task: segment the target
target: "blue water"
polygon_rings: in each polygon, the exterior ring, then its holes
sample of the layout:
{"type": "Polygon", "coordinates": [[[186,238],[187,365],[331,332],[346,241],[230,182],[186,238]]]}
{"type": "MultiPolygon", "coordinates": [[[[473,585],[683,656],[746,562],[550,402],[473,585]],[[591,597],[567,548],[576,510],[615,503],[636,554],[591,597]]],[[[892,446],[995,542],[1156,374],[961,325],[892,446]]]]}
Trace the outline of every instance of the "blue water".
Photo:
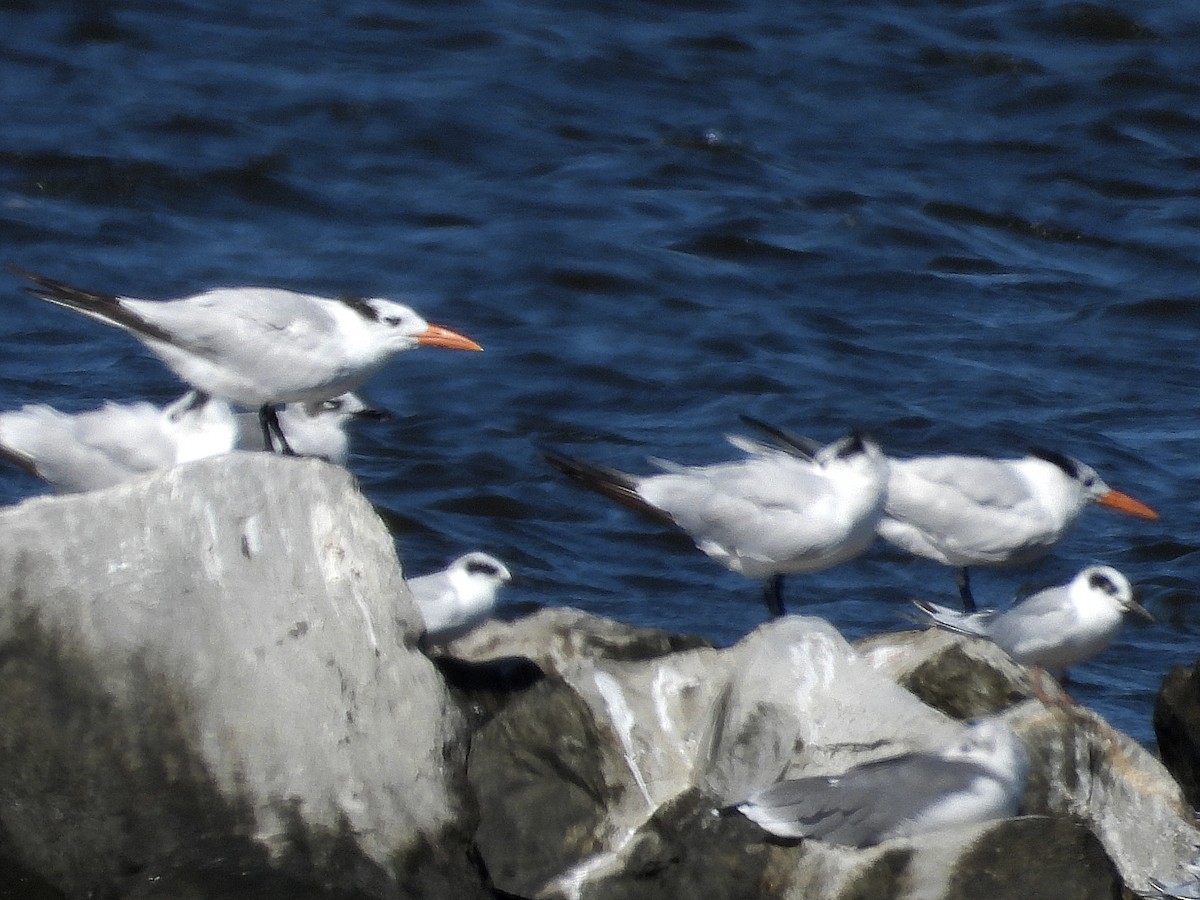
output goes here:
{"type": "MultiPolygon", "coordinates": [[[[398,417],[360,430],[351,464],[368,496],[386,513],[408,571],[421,573],[470,548],[491,550],[521,575],[508,599],[574,605],[605,616],[733,641],[764,620],[757,587],[621,509],[568,485],[538,459],[539,443],[640,472],[650,454],[698,464],[732,456],[722,437],[745,412],[825,440],[866,427],[895,455],[950,451],[1018,455],[1029,445],[1051,446],[1092,463],[1109,482],[1160,509],[1158,524],[1092,509],[1060,552],[1033,570],[977,574],[979,600],[1002,605],[1022,586],[1064,580],[1093,560],[1117,565],[1137,583],[1158,625],[1130,624],[1107,654],[1075,671],[1074,696],[1149,744],[1153,696],[1164,673],[1197,658],[1200,513],[1197,334],[1200,324],[1200,7],[1161,0],[1116,6],[1024,0],[985,3],[661,2],[482,0],[229,5],[185,0],[99,4],[16,0],[0,5],[0,260],[100,290],[165,299],[217,285],[268,284],[320,293],[395,296],[485,344],[483,355],[422,351],[398,358],[366,391],[398,417]]],[[[0,407],[39,401],[78,410],[112,399],[171,399],[182,387],[130,337],[25,296],[6,273],[0,346],[0,407]]],[[[827,617],[852,638],[901,627],[909,595],[954,601],[950,572],[881,548],[848,565],[788,582],[791,609],[827,617]]],[[[0,502],[12,503],[45,490],[22,472],[0,470],[0,502]]]]}

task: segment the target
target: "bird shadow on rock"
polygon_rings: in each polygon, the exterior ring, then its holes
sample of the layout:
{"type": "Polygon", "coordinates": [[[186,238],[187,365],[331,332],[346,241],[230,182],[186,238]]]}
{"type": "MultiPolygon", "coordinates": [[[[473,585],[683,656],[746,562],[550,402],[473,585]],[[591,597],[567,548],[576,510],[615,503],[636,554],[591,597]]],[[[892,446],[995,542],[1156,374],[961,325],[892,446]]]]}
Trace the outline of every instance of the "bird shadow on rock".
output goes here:
{"type": "Polygon", "coordinates": [[[491,719],[514,698],[545,679],[545,674],[536,663],[523,656],[508,656],[481,661],[473,661],[433,652],[427,655],[444,680],[454,700],[467,716],[472,730],[477,729],[491,719]]]}

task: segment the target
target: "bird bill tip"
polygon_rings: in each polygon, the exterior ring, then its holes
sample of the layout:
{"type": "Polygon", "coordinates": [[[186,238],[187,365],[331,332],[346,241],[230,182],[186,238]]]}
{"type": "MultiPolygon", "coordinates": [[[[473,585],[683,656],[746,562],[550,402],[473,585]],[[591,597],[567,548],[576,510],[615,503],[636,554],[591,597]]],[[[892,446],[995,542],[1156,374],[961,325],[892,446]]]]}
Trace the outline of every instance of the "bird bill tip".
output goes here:
{"type": "Polygon", "coordinates": [[[1151,623],[1157,623],[1155,617],[1142,605],[1136,601],[1132,600],[1126,605],[1126,610],[1135,614],[1151,623]]]}
{"type": "Polygon", "coordinates": [[[1103,506],[1118,510],[1143,519],[1155,520],[1159,519],[1159,514],[1147,505],[1124,493],[1114,490],[1110,490],[1098,499],[1098,503],[1103,506]]]}
{"type": "Polygon", "coordinates": [[[425,331],[417,336],[418,343],[423,346],[432,346],[451,349],[475,351],[483,351],[482,346],[464,335],[442,326],[430,324],[425,331]]]}

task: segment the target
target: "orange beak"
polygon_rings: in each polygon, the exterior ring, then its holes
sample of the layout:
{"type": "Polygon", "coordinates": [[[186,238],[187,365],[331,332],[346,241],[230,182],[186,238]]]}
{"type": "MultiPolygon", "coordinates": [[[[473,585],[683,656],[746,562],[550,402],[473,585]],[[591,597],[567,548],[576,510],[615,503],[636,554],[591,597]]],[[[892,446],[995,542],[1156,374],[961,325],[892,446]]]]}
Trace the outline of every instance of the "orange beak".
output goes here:
{"type": "Polygon", "coordinates": [[[426,330],[417,336],[418,345],[431,346],[451,349],[477,351],[484,350],[478,343],[456,332],[441,326],[430,324],[426,330]]]}
{"type": "Polygon", "coordinates": [[[1155,520],[1159,518],[1158,513],[1148,506],[1128,495],[1116,490],[1110,490],[1096,501],[1101,505],[1141,518],[1155,520]]]}

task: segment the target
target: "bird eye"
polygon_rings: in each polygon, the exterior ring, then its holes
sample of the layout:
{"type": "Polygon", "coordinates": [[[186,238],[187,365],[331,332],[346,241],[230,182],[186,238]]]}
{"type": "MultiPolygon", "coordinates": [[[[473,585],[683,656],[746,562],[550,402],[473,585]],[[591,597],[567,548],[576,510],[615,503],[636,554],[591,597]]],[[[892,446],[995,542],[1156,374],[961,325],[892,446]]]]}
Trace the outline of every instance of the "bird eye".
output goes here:
{"type": "Polygon", "coordinates": [[[467,562],[466,569],[470,574],[480,574],[495,575],[499,573],[496,567],[490,564],[478,561],[467,562]]]}
{"type": "Polygon", "coordinates": [[[382,319],[387,325],[394,326],[398,326],[401,321],[399,317],[395,316],[386,316],[382,319]]]}

